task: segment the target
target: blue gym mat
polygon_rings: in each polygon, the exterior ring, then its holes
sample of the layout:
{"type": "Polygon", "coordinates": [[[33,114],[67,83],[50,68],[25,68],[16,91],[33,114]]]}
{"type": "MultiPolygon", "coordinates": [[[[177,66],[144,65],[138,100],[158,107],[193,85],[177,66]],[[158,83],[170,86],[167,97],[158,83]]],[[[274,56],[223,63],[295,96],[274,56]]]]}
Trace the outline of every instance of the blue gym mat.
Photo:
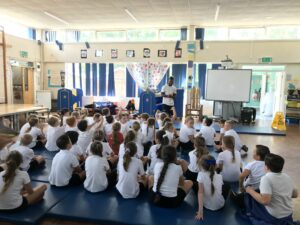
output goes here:
{"type": "Polygon", "coordinates": [[[40,155],[42,156],[46,159],[53,159],[54,157],[58,152],[59,151],[48,151],[46,148],[42,147],[44,148],[35,149],[34,151],[35,155],[40,155]]]}
{"type": "MultiPolygon", "coordinates": [[[[25,225],[33,225],[38,223],[45,216],[46,212],[50,209],[61,200],[69,193],[69,189],[67,188],[58,188],[52,187],[51,188],[49,184],[47,184],[48,188],[45,193],[44,200],[37,204],[30,206],[24,210],[21,211],[16,213],[4,213],[0,212],[0,221],[3,221],[16,224],[25,225]]],[[[33,187],[44,183],[36,182],[32,182],[33,187]]]]}
{"type": "MultiPolygon", "coordinates": [[[[242,134],[264,135],[282,136],[286,136],[286,134],[285,132],[276,130],[270,127],[261,126],[253,125],[245,125],[237,124],[234,128],[237,133],[242,134]]],[[[176,130],[180,130],[182,122],[174,122],[174,126],[176,130]]],[[[198,132],[201,128],[202,124],[200,123],[195,123],[194,127],[198,132]]],[[[220,132],[220,128],[218,124],[213,124],[213,126],[216,131],[216,132],[220,132]]],[[[155,127],[158,128],[158,125],[155,127]]]]}
{"type": "Polygon", "coordinates": [[[49,182],[48,179],[51,169],[52,165],[52,159],[45,159],[45,167],[40,169],[32,170],[34,171],[29,171],[29,175],[31,180],[33,181],[44,182],[48,183],[49,182]]]}
{"type": "Polygon", "coordinates": [[[123,224],[144,225],[148,224],[159,225],[163,224],[182,225],[207,224],[222,225],[226,224],[231,225],[248,225],[250,222],[235,216],[236,212],[236,208],[231,204],[227,204],[225,208],[216,212],[205,210],[204,215],[204,221],[198,221],[194,220],[195,213],[197,209],[197,197],[192,191],[188,194],[185,200],[178,208],[170,209],[159,208],[153,205],[148,202],[148,192],[142,194],[138,198],[127,200],[122,198],[114,188],[101,193],[93,194],[86,191],[81,187],[77,187],[70,192],[67,197],[54,206],[47,214],[48,216],[68,220],[72,220],[97,223],[102,224],[123,224]]]}

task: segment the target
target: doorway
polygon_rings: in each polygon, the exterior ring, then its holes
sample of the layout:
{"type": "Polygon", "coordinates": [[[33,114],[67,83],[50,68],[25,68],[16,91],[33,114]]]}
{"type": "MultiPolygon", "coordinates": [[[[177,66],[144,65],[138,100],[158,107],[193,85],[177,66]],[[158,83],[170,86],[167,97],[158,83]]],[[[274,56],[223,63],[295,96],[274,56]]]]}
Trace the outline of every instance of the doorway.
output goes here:
{"type": "Polygon", "coordinates": [[[244,104],[245,107],[251,107],[256,108],[258,117],[265,120],[272,119],[274,114],[279,111],[284,111],[284,90],[285,70],[285,66],[243,66],[243,69],[252,69],[252,77],[251,86],[250,101],[244,104]]]}
{"type": "Polygon", "coordinates": [[[13,104],[33,104],[34,100],[34,83],[33,72],[33,68],[22,67],[16,66],[12,66],[12,74],[13,94],[13,104]]]}

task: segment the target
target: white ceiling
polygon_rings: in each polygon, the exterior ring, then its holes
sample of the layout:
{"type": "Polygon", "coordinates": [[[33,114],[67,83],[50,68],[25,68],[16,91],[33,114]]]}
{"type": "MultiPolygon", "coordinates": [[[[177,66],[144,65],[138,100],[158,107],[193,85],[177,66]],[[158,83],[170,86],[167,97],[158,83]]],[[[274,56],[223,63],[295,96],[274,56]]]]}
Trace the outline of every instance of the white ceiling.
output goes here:
{"type": "Polygon", "coordinates": [[[300,24],[300,0],[0,0],[0,17],[8,19],[30,26],[38,28],[67,29],[110,29],[131,28],[154,27],[178,27],[190,25],[207,26],[249,26],[282,25],[287,25],[300,24]],[[70,23],[66,25],[49,17],[43,13],[45,10],[70,23]],[[217,22],[214,21],[217,2],[221,4],[219,17],[217,22]],[[125,13],[124,8],[128,8],[134,16],[138,19],[139,23],[137,23],[125,13]]]}

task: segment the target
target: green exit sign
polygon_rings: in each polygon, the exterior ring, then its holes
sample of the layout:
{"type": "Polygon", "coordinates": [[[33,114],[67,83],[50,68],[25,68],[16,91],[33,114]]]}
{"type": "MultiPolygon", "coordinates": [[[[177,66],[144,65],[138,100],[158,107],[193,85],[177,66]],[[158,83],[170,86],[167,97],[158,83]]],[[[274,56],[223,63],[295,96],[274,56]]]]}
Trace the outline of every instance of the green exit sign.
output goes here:
{"type": "Polygon", "coordinates": [[[20,56],[23,58],[28,58],[28,52],[26,51],[20,51],[20,56]]]}
{"type": "Polygon", "coordinates": [[[262,57],[261,59],[261,63],[272,63],[272,57],[262,57]]]}

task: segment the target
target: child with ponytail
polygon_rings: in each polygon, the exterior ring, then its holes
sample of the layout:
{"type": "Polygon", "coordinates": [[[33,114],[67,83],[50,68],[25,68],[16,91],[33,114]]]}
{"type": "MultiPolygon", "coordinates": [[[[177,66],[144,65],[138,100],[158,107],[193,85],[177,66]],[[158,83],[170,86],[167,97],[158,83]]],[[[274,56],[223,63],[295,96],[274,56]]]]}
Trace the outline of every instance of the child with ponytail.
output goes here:
{"type": "Polygon", "coordinates": [[[118,172],[119,178],[116,187],[119,192],[123,198],[135,198],[139,195],[141,191],[146,190],[147,186],[147,175],[146,177],[143,166],[143,162],[139,159],[135,157],[137,150],[137,145],[133,142],[128,142],[125,147],[125,153],[123,157],[119,159],[118,166],[118,172]]]}
{"type": "Polygon", "coordinates": [[[240,175],[241,171],[240,169],[241,165],[241,155],[239,151],[235,150],[235,140],[233,136],[224,136],[222,140],[222,148],[223,152],[222,152],[218,155],[217,162],[217,167],[218,171],[221,171],[221,175],[223,176],[223,180],[226,182],[238,182],[239,180],[240,175]]]}
{"type": "Polygon", "coordinates": [[[167,208],[176,207],[183,202],[186,195],[189,191],[193,185],[192,181],[184,180],[183,173],[181,166],[176,164],[176,150],[173,146],[167,145],[162,150],[162,158],[163,162],[157,162],[154,168],[154,176],[149,176],[149,185],[151,192],[151,200],[154,204],[158,206],[167,208]]]}
{"type": "Polygon", "coordinates": [[[216,161],[212,155],[206,155],[202,157],[200,162],[202,169],[198,174],[197,180],[198,182],[198,210],[195,217],[198,221],[199,220],[203,219],[203,208],[215,211],[221,209],[225,204],[225,200],[227,197],[229,190],[228,186],[223,186],[223,181],[222,176],[215,172],[216,165],[216,161]]]}
{"type": "Polygon", "coordinates": [[[141,130],[141,126],[139,122],[138,121],[134,121],[132,125],[132,129],[135,133],[136,137],[135,141],[137,145],[138,151],[139,158],[140,156],[141,158],[144,154],[144,148],[143,144],[145,141],[145,137],[142,132],[141,130]]]}
{"type": "Polygon", "coordinates": [[[0,212],[15,212],[21,210],[25,208],[29,205],[39,202],[43,197],[44,193],[47,188],[45,184],[39,186],[33,189],[31,185],[30,179],[28,173],[24,171],[19,170],[19,166],[21,165],[22,161],[22,156],[19,152],[15,151],[11,151],[6,160],[7,169],[0,173],[0,212]]]}
{"type": "MultiPolygon", "coordinates": [[[[29,127],[25,130],[24,134],[27,133],[31,135],[33,139],[32,140],[31,144],[27,147],[32,148],[34,148],[43,147],[46,141],[45,137],[42,131],[38,126],[39,125],[39,121],[38,118],[34,117],[33,117],[29,119],[28,124],[29,122],[29,127]]],[[[22,137],[24,135],[20,133],[20,137],[22,137]]]]}
{"type": "Polygon", "coordinates": [[[198,173],[201,169],[201,164],[200,162],[202,157],[208,154],[209,153],[206,147],[206,143],[204,138],[201,136],[197,136],[194,141],[194,147],[195,149],[193,151],[189,152],[189,163],[188,168],[185,172],[185,175],[186,179],[191,180],[194,182],[196,182],[198,173]]]}
{"type": "Polygon", "coordinates": [[[112,135],[111,133],[108,137],[108,142],[113,151],[115,155],[117,155],[119,154],[119,150],[120,146],[124,141],[124,139],[122,133],[120,132],[121,130],[121,124],[119,122],[115,122],[112,127],[112,135]]]}
{"type": "Polygon", "coordinates": [[[119,152],[119,158],[123,158],[123,157],[125,154],[126,149],[126,145],[130,142],[135,142],[136,136],[134,131],[133,130],[129,130],[126,135],[125,138],[124,142],[120,145],[119,152]]]}
{"type": "Polygon", "coordinates": [[[156,132],[156,134],[155,141],[156,145],[151,146],[147,158],[148,162],[150,162],[150,165],[147,172],[148,174],[153,175],[153,172],[155,164],[159,161],[163,161],[161,159],[161,155],[162,149],[163,147],[169,144],[169,140],[165,132],[166,131],[160,130],[156,132]]]}
{"type": "Polygon", "coordinates": [[[149,150],[150,148],[153,144],[155,137],[155,118],[151,117],[149,118],[148,118],[146,123],[142,123],[141,126],[142,133],[144,136],[144,140],[143,144],[144,148],[144,155],[148,155],[149,150]]]}
{"type": "Polygon", "coordinates": [[[108,186],[108,185],[113,183],[116,179],[116,174],[111,173],[110,167],[108,161],[104,155],[103,157],[103,147],[101,142],[97,141],[91,144],[90,149],[91,155],[87,158],[85,163],[86,177],[84,184],[85,189],[93,193],[98,192],[104,191],[108,186]]]}

